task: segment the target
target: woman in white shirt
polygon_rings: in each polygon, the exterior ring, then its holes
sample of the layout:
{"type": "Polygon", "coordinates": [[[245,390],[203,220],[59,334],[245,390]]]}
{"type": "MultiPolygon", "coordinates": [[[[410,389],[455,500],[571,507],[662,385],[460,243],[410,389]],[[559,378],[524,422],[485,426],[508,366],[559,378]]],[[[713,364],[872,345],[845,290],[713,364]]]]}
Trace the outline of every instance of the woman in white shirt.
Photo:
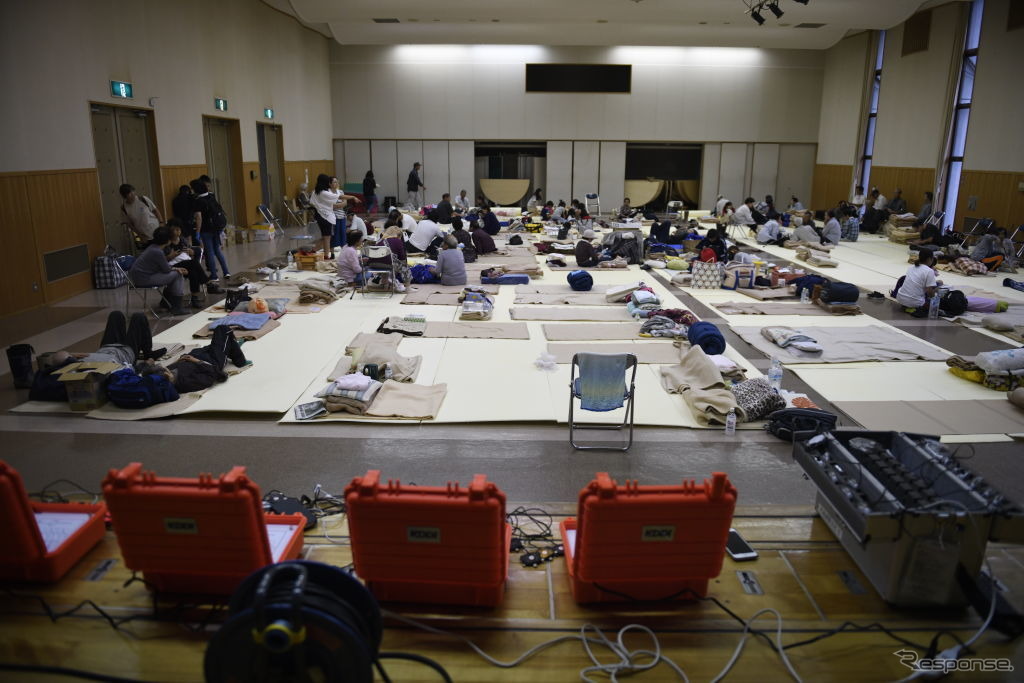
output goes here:
{"type": "Polygon", "coordinates": [[[898,303],[906,308],[910,312],[927,309],[930,298],[935,295],[936,289],[941,283],[937,278],[933,267],[936,260],[933,252],[929,250],[920,251],[917,263],[909,268],[900,285],[899,282],[895,297],[898,303]]]}
{"type": "Polygon", "coordinates": [[[333,251],[331,247],[331,238],[335,230],[337,220],[335,209],[342,206],[339,201],[340,194],[332,189],[332,178],[324,174],[318,174],[314,192],[310,199],[311,204],[316,210],[316,221],[320,229],[322,240],[322,246],[325,260],[333,259],[333,251]]]}
{"type": "Polygon", "coordinates": [[[542,191],[539,187],[530,198],[527,203],[527,209],[530,213],[534,213],[538,211],[539,207],[543,206],[542,191]]]}

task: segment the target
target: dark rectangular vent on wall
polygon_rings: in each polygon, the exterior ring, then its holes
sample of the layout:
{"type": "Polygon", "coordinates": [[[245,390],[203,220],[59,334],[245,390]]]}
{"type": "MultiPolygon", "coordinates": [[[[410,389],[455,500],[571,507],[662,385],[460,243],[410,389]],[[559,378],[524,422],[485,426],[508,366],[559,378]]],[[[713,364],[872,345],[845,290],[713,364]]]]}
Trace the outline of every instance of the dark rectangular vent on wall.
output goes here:
{"type": "Polygon", "coordinates": [[[1010,0],[1008,9],[1007,26],[1007,31],[1018,29],[1024,27],[1024,0],[1010,0]]]}
{"type": "Polygon", "coordinates": [[[804,22],[796,25],[795,24],[794,28],[814,29],[820,28],[826,25],[825,23],[804,22]]]}
{"type": "Polygon", "coordinates": [[[400,20],[396,18],[373,18],[373,22],[381,24],[400,23],[400,20]]]}
{"type": "Polygon", "coordinates": [[[526,92],[545,92],[554,93],[561,92],[598,93],[629,93],[631,89],[631,65],[583,64],[526,64],[526,92]]]}
{"type": "Polygon", "coordinates": [[[930,9],[916,14],[909,18],[904,24],[901,56],[927,51],[929,46],[932,13],[930,9]]]}
{"type": "Polygon", "coordinates": [[[72,247],[44,254],[44,265],[46,278],[49,283],[84,272],[88,272],[90,268],[87,244],[80,244],[72,247]]]}

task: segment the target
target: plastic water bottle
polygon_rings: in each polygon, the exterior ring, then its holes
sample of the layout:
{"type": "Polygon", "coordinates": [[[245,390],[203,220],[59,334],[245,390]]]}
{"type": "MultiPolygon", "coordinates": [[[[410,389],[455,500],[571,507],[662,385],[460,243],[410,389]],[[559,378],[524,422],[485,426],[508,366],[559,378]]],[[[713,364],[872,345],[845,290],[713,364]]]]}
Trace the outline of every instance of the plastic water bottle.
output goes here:
{"type": "Polygon", "coordinates": [[[291,251],[289,251],[287,257],[287,266],[289,270],[294,270],[295,266],[295,262],[294,257],[291,251]]]}
{"type": "Polygon", "coordinates": [[[801,289],[800,302],[801,303],[805,304],[810,302],[810,292],[809,288],[805,287],[801,289]]]}
{"type": "Polygon", "coordinates": [[[940,294],[937,290],[929,301],[928,318],[934,320],[939,317],[939,312],[940,294]]]}
{"type": "Polygon", "coordinates": [[[781,388],[781,384],[783,373],[783,369],[781,363],[778,358],[772,357],[768,373],[768,380],[772,388],[777,391],[781,388]]]}
{"type": "Polygon", "coordinates": [[[734,436],[736,431],[736,425],[737,419],[735,409],[730,409],[730,410],[726,417],[725,428],[725,436],[734,436]]]}

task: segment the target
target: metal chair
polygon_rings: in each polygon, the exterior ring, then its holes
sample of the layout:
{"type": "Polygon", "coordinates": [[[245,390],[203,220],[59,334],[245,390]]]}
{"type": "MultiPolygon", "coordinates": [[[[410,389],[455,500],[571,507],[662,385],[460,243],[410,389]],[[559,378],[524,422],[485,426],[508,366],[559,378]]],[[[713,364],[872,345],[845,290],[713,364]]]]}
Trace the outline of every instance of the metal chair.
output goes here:
{"type": "Polygon", "coordinates": [[[633,443],[635,381],[638,364],[636,356],[632,354],[577,353],[573,357],[571,367],[569,413],[569,441],[575,450],[614,450],[627,451],[633,443]],[[575,439],[575,431],[582,429],[621,430],[629,428],[628,439],[624,446],[578,445],[575,439]],[[597,412],[605,412],[625,407],[625,414],[620,424],[577,423],[575,419],[575,403],[580,400],[580,409],[597,412]],[[617,378],[619,369],[622,373],[622,380],[601,377],[602,373],[609,375],[614,372],[617,378]],[[628,374],[629,382],[624,381],[628,374]]]}
{"type": "Polygon", "coordinates": [[[385,241],[379,244],[364,244],[359,255],[367,262],[362,271],[363,279],[359,290],[364,296],[371,293],[380,294],[386,293],[389,298],[394,295],[397,276],[395,269],[392,251],[385,241]],[[382,265],[386,259],[387,266],[382,265]]]}
{"type": "MultiPolygon", "coordinates": [[[[307,220],[303,220],[303,215],[306,214],[305,210],[294,208],[290,199],[286,196],[283,199],[283,204],[286,212],[285,223],[288,223],[288,219],[295,223],[296,227],[303,228],[308,231],[315,225],[315,221],[307,220]]],[[[313,235],[309,234],[293,236],[292,239],[312,239],[313,235]]]]}
{"type": "Polygon", "coordinates": [[[128,317],[130,295],[133,291],[140,299],[144,308],[158,320],[165,318],[159,314],[153,307],[148,304],[148,294],[155,291],[159,297],[168,307],[168,317],[170,317],[171,304],[166,298],[163,293],[164,286],[136,286],[131,277],[130,273],[122,267],[116,258],[111,260],[116,268],[124,277],[126,282],[126,290],[124,312],[125,316],[128,317]]]}
{"type": "Polygon", "coordinates": [[[600,199],[598,193],[585,193],[585,209],[593,215],[600,215],[601,210],[600,205],[600,199]],[[596,213],[591,211],[591,204],[596,208],[596,213]]]}
{"type": "Polygon", "coordinates": [[[284,235],[284,228],[279,219],[274,216],[266,205],[261,204],[257,207],[259,212],[266,222],[273,227],[275,231],[274,235],[275,239],[284,235]]]}

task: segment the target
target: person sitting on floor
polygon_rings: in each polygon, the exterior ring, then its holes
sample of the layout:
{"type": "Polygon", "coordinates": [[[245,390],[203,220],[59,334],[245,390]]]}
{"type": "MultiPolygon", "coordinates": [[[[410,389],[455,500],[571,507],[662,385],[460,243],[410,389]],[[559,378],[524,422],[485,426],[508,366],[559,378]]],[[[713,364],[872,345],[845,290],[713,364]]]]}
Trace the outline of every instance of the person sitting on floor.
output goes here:
{"type": "Polygon", "coordinates": [[[790,212],[801,212],[805,211],[805,207],[794,194],[791,198],[791,202],[787,210],[790,212]]]}
{"type": "Polygon", "coordinates": [[[137,369],[140,375],[159,374],[166,376],[180,394],[204,390],[228,379],[223,369],[228,359],[238,368],[249,364],[242,351],[233,332],[226,326],[221,326],[215,329],[211,343],[204,347],[192,350],[167,366],[160,365],[150,361],[140,365],[137,369]]]}
{"type": "Polygon", "coordinates": [[[1002,264],[1005,258],[1003,251],[1003,245],[998,232],[999,229],[994,226],[989,229],[988,233],[982,236],[975,245],[971,251],[970,258],[985,265],[990,272],[999,268],[1002,264]]]}
{"type": "Polygon", "coordinates": [[[465,247],[469,247],[473,246],[472,233],[465,229],[465,223],[457,216],[452,219],[453,230],[451,234],[455,237],[457,241],[465,247]]]}
{"type": "Polygon", "coordinates": [[[908,312],[916,314],[927,314],[928,307],[930,298],[934,295],[938,286],[942,284],[936,277],[934,266],[936,261],[934,253],[928,250],[919,252],[917,263],[909,267],[906,273],[896,284],[895,295],[897,302],[905,308],[908,312]]]}
{"type": "Polygon", "coordinates": [[[467,277],[464,258],[462,252],[458,247],[458,243],[453,236],[449,235],[442,240],[442,248],[437,258],[437,264],[431,269],[440,280],[442,285],[463,286],[467,284],[467,277]]]}
{"type": "Polygon", "coordinates": [[[672,226],[671,221],[667,220],[659,223],[656,219],[650,227],[649,237],[651,242],[667,244],[671,235],[672,226]]]}
{"type": "Polygon", "coordinates": [[[908,242],[908,246],[911,251],[940,251],[945,247],[949,239],[941,234],[941,229],[936,224],[926,224],[924,220],[916,219],[913,225],[913,230],[920,231],[920,238],[916,240],[912,240],[908,242]]]}
{"type": "Polygon", "coordinates": [[[728,229],[729,226],[733,224],[733,217],[735,213],[732,202],[728,200],[722,207],[718,214],[718,222],[720,229],[724,231],[728,229]]]}
{"type": "Polygon", "coordinates": [[[753,211],[755,200],[753,197],[747,197],[741,205],[737,208],[732,217],[732,225],[742,226],[748,229],[755,229],[758,224],[753,215],[753,211]]]}
{"type": "Polygon", "coordinates": [[[501,229],[501,225],[496,215],[491,211],[490,207],[485,206],[481,208],[481,213],[480,218],[481,226],[486,233],[491,236],[497,235],[501,229]]]}
{"type": "Polygon", "coordinates": [[[793,230],[792,240],[808,243],[812,245],[820,245],[821,239],[812,222],[809,225],[804,223],[804,219],[798,216],[793,218],[794,232],[793,230]]]}
{"type": "Polygon", "coordinates": [[[837,212],[834,208],[827,211],[827,219],[825,225],[822,230],[821,237],[821,242],[834,245],[838,245],[841,239],[842,229],[837,218],[837,212]]]}
{"type": "Polygon", "coordinates": [[[755,260],[752,254],[740,251],[739,245],[733,245],[728,248],[727,252],[728,262],[749,265],[753,265],[755,260]]]}
{"type": "Polygon", "coordinates": [[[790,236],[780,229],[779,223],[773,219],[767,221],[764,225],[760,226],[756,239],[759,244],[771,244],[781,246],[790,236]]]}
{"type": "Polygon", "coordinates": [[[717,229],[711,228],[707,233],[706,237],[699,242],[696,249],[701,261],[718,262],[723,262],[726,258],[726,247],[717,229]]]}
{"type": "Polygon", "coordinates": [[[471,235],[471,242],[478,256],[487,254],[497,252],[498,250],[493,239],[483,226],[476,222],[476,226],[471,235]]]}
{"type": "Polygon", "coordinates": [[[592,229],[588,229],[583,232],[582,237],[575,246],[575,258],[578,267],[583,268],[597,266],[600,260],[599,254],[592,242],[595,238],[595,234],[592,229]]]}
{"type": "Polygon", "coordinates": [[[621,220],[624,219],[630,218],[634,215],[635,211],[631,206],[629,197],[625,197],[623,203],[620,207],[618,211],[617,218],[621,220]]]}
{"type": "Polygon", "coordinates": [[[360,251],[363,241],[363,236],[361,232],[354,230],[349,230],[346,235],[346,244],[341,250],[338,256],[337,265],[338,277],[348,283],[362,284],[363,278],[360,251]]]}
{"type": "Polygon", "coordinates": [[[128,273],[133,285],[137,287],[163,287],[163,295],[170,309],[171,315],[186,315],[191,313],[181,305],[185,290],[184,279],[188,271],[183,267],[171,267],[164,250],[170,242],[171,232],[166,226],[160,226],[154,230],[153,237],[146,249],[136,258],[128,273]]]}
{"type": "Polygon", "coordinates": [[[541,217],[541,220],[547,220],[551,218],[554,211],[554,202],[550,200],[545,203],[540,213],[541,217]]]}
{"type": "Polygon", "coordinates": [[[164,249],[168,262],[173,266],[185,268],[189,285],[191,304],[192,308],[205,308],[205,298],[201,291],[201,286],[206,285],[209,293],[218,293],[222,291],[218,285],[210,280],[209,276],[196,256],[201,252],[198,248],[190,247],[184,239],[181,223],[177,218],[168,219],[167,226],[171,232],[171,241],[164,249]]]}
{"type": "Polygon", "coordinates": [[[429,256],[433,256],[444,237],[444,234],[437,222],[438,215],[435,209],[428,212],[427,217],[418,223],[406,243],[406,253],[425,253],[429,256]]]}
{"type": "Polygon", "coordinates": [[[1002,252],[1004,256],[1004,260],[999,269],[1010,272],[1015,272],[1018,264],[1016,253],[1019,245],[1009,238],[1005,228],[996,228],[996,237],[1001,241],[1002,252]]]}

